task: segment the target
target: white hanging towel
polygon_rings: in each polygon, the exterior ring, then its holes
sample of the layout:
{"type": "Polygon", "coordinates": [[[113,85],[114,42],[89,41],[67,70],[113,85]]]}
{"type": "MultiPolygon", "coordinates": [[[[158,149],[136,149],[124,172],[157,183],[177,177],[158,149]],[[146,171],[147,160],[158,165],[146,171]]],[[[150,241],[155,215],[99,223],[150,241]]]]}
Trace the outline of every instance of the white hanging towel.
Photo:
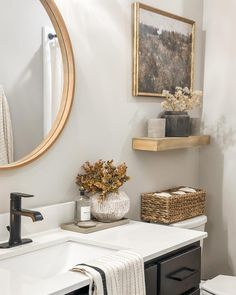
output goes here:
{"type": "Polygon", "coordinates": [[[6,165],[12,162],[13,162],[13,139],[12,128],[11,119],[8,102],[2,86],[0,84],[0,166],[6,165]]]}
{"type": "Polygon", "coordinates": [[[63,83],[64,77],[62,56],[60,46],[57,37],[56,37],[51,40],[48,37],[49,33],[55,35],[53,28],[48,27],[44,27],[43,30],[43,82],[44,104],[44,136],[46,136],[50,131],[58,113],[60,107],[63,88],[63,83]]]}
{"type": "Polygon", "coordinates": [[[88,263],[84,264],[80,264],[74,267],[72,271],[83,273],[89,277],[90,281],[89,291],[89,295],[146,295],[145,285],[144,270],[144,265],[143,258],[139,254],[126,250],[122,250],[113,255],[104,256],[88,263]]]}

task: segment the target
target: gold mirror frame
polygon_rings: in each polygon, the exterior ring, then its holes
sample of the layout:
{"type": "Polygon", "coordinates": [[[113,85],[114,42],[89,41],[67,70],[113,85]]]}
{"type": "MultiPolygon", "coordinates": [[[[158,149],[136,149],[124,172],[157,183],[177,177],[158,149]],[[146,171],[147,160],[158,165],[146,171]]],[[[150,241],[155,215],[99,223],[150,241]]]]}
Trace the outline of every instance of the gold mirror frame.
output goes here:
{"type": "Polygon", "coordinates": [[[0,166],[0,170],[5,170],[23,166],[35,160],[45,153],[55,142],[58,137],[62,131],[65,125],[71,110],[74,95],[75,79],[75,68],[73,52],[71,43],[70,39],[65,23],[59,10],[54,1],[55,0],[40,0],[48,15],[53,25],[58,38],[62,54],[63,63],[64,71],[64,79],[63,92],[62,96],[60,109],[56,119],[50,132],[40,145],[35,149],[28,155],[18,161],[9,164],[4,166],[0,166]]]}

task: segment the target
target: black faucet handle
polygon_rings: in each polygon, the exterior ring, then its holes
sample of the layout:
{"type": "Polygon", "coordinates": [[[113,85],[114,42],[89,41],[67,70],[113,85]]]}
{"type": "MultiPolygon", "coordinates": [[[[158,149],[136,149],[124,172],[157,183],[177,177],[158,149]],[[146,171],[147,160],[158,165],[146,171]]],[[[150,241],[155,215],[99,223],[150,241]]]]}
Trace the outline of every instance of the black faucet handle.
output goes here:
{"type": "Polygon", "coordinates": [[[34,197],[34,195],[27,194],[15,192],[14,192],[10,194],[10,198],[13,199],[19,199],[23,197],[23,198],[27,198],[34,197]]]}

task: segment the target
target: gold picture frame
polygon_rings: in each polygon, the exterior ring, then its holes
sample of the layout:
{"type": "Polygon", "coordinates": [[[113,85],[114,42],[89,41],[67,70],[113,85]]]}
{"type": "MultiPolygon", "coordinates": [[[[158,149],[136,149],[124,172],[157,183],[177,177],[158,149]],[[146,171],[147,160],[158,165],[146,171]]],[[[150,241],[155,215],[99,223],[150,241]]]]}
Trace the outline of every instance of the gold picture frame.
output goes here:
{"type": "Polygon", "coordinates": [[[134,96],[163,97],[162,90],[168,90],[172,92],[176,86],[187,87],[193,90],[194,72],[194,60],[195,38],[195,21],[175,15],[159,9],[137,2],[133,4],[134,10],[133,57],[133,80],[132,91],[134,96]]]}

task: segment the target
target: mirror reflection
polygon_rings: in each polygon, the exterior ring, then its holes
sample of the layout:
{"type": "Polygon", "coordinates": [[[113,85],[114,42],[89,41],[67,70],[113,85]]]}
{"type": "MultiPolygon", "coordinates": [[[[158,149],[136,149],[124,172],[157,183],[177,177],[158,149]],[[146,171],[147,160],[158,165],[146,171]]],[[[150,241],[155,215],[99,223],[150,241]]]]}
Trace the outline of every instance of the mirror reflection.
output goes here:
{"type": "Polygon", "coordinates": [[[1,38],[0,45],[0,167],[21,159],[28,155],[37,147],[41,144],[50,131],[60,108],[64,79],[62,57],[58,39],[50,19],[40,1],[24,0],[0,0],[1,19],[0,34],[1,38]]]}

